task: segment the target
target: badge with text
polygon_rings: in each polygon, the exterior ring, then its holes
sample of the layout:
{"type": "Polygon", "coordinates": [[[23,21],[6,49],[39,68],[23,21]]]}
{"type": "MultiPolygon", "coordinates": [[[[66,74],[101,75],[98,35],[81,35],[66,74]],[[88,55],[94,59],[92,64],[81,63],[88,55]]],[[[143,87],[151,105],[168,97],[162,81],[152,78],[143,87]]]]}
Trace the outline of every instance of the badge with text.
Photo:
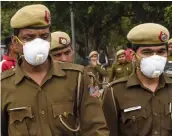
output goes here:
{"type": "Polygon", "coordinates": [[[123,69],[119,68],[116,70],[120,71],[123,69]]]}
{"type": "Polygon", "coordinates": [[[89,85],[88,89],[89,89],[90,96],[95,97],[100,97],[101,95],[100,90],[99,92],[99,87],[97,86],[94,87],[93,85],[89,85]]]}
{"type": "Polygon", "coordinates": [[[124,108],[124,112],[128,112],[137,110],[141,109],[141,106],[134,106],[136,107],[132,107],[125,109],[124,108]]]}

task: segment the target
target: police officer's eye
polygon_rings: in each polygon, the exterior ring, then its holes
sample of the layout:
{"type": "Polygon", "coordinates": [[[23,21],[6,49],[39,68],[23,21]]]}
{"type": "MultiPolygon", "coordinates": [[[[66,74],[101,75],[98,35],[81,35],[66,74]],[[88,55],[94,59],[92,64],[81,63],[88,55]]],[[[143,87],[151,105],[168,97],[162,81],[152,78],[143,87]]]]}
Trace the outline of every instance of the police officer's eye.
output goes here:
{"type": "Polygon", "coordinates": [[[41,37],[42,39],[46,40],[50,37],[46,36],[41,37]]]}
{"type": "Polygon", "coordinates": [[[153,51],[143,51],[142,53],[145,55],[152,55],[153,53],[153,51]]]}
{"type": "Polygon", "coordinates": [[[157,54],[162,55],[168,54],[167,53],[167,51],[165,50],[161,50],[157,52],[157,54]]]}
{"type": "Polygon", "coordinates": [[[62,55],[60,54],[56,54],[52,56],[56,57],[60,57],[62,55]]]}
{"type": "Polygon", "coordinates": [[[71,50],[70,50],[68,51],[67,51],[63,54],[68,55],[71,53],[71,50]]]}
{"type": "Polygon", "coordinates": [[[45,34],[40,37],[45,40],[46,40],[51,36],[49,34],[45,34]]]}
{"type": "Polygon", "coordinates": [[[23,40],[24,41],[26,42],[34,40],[34,38],[32,37],[24,37],[23,40]]]}

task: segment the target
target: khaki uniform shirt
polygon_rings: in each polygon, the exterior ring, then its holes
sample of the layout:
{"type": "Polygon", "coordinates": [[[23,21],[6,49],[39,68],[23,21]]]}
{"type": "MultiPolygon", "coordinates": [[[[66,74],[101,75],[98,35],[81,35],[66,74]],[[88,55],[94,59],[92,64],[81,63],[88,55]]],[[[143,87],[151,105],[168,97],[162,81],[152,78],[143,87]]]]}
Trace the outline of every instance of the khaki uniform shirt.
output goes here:
{"type": "Polygon", "coordinates": [[[94,68],[100,75],[104,77],[108,77],[108,71],[104,69],[102,69],[100,65],[96,65],[94,68]]]}
{"type": "MultiPolygon", "coordinates": [[[[91,81],[91,84],[94,86],[100,86],[98,87],[102,86],[97,83],[100,82],[101,84],[103,80],[103,76],[94,68],[90,65],[89,65],[85,67],[85,71],[88,73],[89,72],[93,73],[95,76],[96,80],[92,77],[90,77],[91,81]],[[99,82],[97,82],[97,81],[98,81],[99,82]]],[[[99,65],[98,67],[100,67],[99,65]]]]}
{"type": "Polygon", "coordinates": [[[171,61],[172,63],[172,55],[167,57],[167,61],[171,61]]]}
{"type": "Polygon", "coordinates": [[[159,84],[155,92],[152,92],[141,84],[136,76],[136,74],[132,74],[131,77],[127,78],[120,79],[120,80],[113,84],[111,90],[107,90],[105,93],[103,103],[103,108],[105,116],[108,126],[110,129],[110,136],[172,136],[172,112],[171,108],[172,100],[172,80],[164,75],[161,75],[159,84]]]}
{"type": "Polygon", "coordinates": [[[78,124],[76,117],[76,112],[77,110],[75,105],[77,98],[79,99],[79,106],[78,110],[79,116],[78,118],[81,125],[80,132],[81,136],[108,136],[108,131],[100,104],[99,99],[90,96],[88,90],[89,78],[80,65],[63,63],[53,62],[51,58],[51,68],[48,72],[40,86],[36,83],[22,71],[22,70],[19,64],[16,69],[2,73],[1,85],[2,97],[2,105],[1,109],[3,118],[3,122],[1,124],[3,127],[3,131],[9,133],[8,136],[74,136],[74,132],[70,131],[64,124],[71,128],[77,128],[78,124]],[[79,98],[75,96],[78,86],[78,76],[81,71],[81,75],[80,94],[79,98]]]}
{"type": "Polygon", "coordinates": [[[123,64],[121,64],[117,62],[117,63],[112,65],[112,70],[109,76],[109,82],[113,81],[114,77],[116,81],[118,79],[119,79],[123,77],[129,76],[132,72],[133,67],[131,62],[126,62],[123,64]]]}

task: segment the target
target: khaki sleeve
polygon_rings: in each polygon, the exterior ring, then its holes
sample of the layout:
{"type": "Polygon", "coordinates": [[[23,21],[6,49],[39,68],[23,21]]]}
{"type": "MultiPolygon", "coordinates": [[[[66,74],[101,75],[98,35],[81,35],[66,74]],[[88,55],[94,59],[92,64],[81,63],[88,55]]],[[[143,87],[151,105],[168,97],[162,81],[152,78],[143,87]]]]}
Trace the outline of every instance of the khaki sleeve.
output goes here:
{"type": "Polygon", "coordinates": [[[1,135],[4,136],[8,136],[8,120],[6,115],[8,115],[4,113],[6,112],[1,111],[1,135]]]}
{"type": "Polygon", "coordinates": [[[5,92],[5,90],[3,88],[3,84],[1,81],[1,135],[4,136],[8,136],[8,122],[9,120],[7,111],[5,107],[6,107],[5,101],[6,103],[7,92],[5,92]]]}
{"type": "Polygon", "coordinates": [[[108,127],[110,131],[110,136],[119,136],[118,123],[119,119],[118,121],[118,108],[116,102],[114,104],[115,99],[113,99],[112,93],[113,89],[112,91],[109,87],[106,91],[105,89],[105,92],[103,96],[103,102],[102,106],[104,114],[108,127]]]}
{"type": "Polygon", "coordinates": [[[110,74],[109,75],[109,82],[113,81],[113,80],[115,76],[115,69],[116,65],[114,64],[113,63],[110,74]]]}
{"type": "Polygon", "coordinates": [[[98,66],[96,66],[94,67],[96,71],[100,73],[101,76],[103,76],[107,77],[108,75],[108,71],[102,69],[98,66]]]}
{"type": "Polygon", "coordinates": [[[108,130],[104,115],[102,109],[101,105],[100,98],[90,96],[88,86],[90,82],[89,79],[89,78],[85,71],[82,77],[81,88],[82,89],[84,89],[80,91],[84,92],[82,94],[82,98],[80,108],[80,113],[81,131],[81,136],[109,136],[109,130],[108,130]]]}

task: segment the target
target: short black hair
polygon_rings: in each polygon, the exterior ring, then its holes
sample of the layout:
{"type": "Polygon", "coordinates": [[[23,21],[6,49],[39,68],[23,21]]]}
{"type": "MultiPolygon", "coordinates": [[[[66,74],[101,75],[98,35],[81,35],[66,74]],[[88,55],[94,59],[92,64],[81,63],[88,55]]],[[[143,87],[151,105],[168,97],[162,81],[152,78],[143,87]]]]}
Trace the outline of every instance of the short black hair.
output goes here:
{"type": "Polygon", "coordinates": [[[18,36],[18,35],[20,31],[20,29],[18,28],[14,28],[13,32],[14,36],[18,36]]]}
{"type": "Polygon", "coordinates": [[[4,44],[5,44],[8,49],[10,45],[11,45],[12,41],[12,40],[11,36],[9,36],[4,39],[4,44]]]}

